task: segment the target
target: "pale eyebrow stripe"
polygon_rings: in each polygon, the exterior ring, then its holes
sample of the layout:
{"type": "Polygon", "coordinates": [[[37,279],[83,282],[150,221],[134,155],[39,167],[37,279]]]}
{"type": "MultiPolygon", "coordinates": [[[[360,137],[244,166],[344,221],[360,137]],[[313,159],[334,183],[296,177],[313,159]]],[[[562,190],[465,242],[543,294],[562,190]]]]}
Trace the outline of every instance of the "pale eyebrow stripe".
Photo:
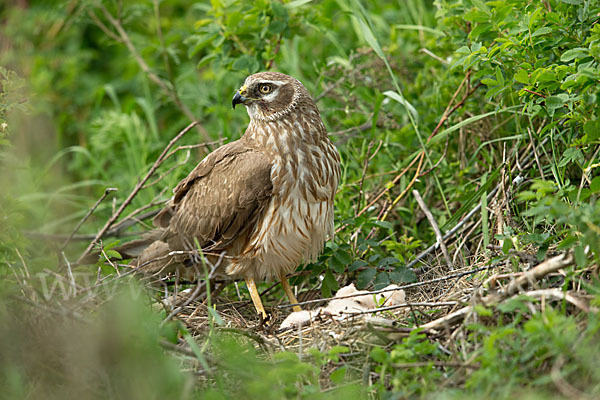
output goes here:
{"type": "Polygon", "coordinates": [[[265,83],[269,83],[277,85],[282,85],[286,83],[287,82],[282,81],[266,80],[262,80],[258,83],[262,84],[265,83]]]}

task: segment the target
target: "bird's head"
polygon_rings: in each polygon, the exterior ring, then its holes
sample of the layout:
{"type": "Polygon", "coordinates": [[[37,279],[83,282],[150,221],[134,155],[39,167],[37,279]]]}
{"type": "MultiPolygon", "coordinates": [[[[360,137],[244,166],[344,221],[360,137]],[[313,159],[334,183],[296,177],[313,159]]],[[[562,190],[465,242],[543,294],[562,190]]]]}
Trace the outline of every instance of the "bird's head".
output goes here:
{"type": "Polygon", "coordinates": [[[261,72],[247,77],[243,85],[235,94],[232,101],[233,109],[238,104],[242,104],[246,106],[251,119],[272,120],[279,119],[287,114],[296,107],[301,100],[306,100],[313,104],[309,94],[302,84],[297,80],[287,75],[276,72],[261,72]]]}

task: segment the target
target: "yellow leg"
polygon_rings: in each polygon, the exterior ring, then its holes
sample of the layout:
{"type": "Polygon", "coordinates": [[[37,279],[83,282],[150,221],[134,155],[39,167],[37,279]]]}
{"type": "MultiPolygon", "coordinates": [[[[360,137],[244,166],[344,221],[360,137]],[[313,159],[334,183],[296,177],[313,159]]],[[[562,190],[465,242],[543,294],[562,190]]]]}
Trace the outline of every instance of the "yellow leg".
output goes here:
{"type": "MultiPolygon", "coordinates": [[[[297,304],[298,302],[296,298],[293,293],[293,292],[285,275],[281,273],[280,277],[280,281],[283,288],[290,301],[291,304],[297,304]]],[[[292,307],[294,311],[302,311],[301,307],[296,305],[296,306],[292,307]]]]}
{"type": "Polygon", "coordinates": [[[246,278],[245,280],[252,299],[254,305],[257,312],[262,315],[263,319],[266,319],[267,315],[263,306],[255,283],[253,278],[246,278]]]}

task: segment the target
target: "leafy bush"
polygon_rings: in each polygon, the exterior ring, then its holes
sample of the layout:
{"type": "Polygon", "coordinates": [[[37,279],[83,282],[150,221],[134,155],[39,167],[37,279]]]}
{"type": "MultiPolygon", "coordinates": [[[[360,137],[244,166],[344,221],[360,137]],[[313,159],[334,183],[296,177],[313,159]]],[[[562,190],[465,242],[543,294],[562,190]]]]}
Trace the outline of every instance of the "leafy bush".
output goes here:
{"type": "MultiPolygon", "coordinates": [[[[2,5],[0,91],[0,269],[2,297],[21,298],[18,282],[63,260],[61,244],[108,186],[120,189],[100,205],[81,228],[82,233],[95,234],[149,168],[170,139],[194,119],[200,123],[177,143],[184,146],[163,164],[152,182],[137,195],[122,216],[143,212],[169,198],[171,189],[204,155],[222,142],[238,139],[248,122],[245,112],[230,109],[230,98],[248,73],[272,68],[298,77],[316,99],[326,125],[342,156],[342,180],[336,199],[336,236],[316,263],[300,266],[293,283],[319,289],[325,297],[351,281],[361,288],[381,288],[390,283],[414,282],[430,263],[444,270],[446,264],[431,256],[419,270],[407,267],[423,247],[437,240],[411,191],[420,192],[443,234],[456,225],[478,202],[483,206],[474,218],[481,220],[460,233],[452,262],[458,267],[508,260],[507,267],[520,271],[519,254],[534,254],[540,260],[557,252],[574,251],[577,264],[561,277],[563,290],[579,289],[598,302],[597,265],[600,259],[600,146],[599,97],[600,89],[600,4],[585,0],[545,0],[540,2],[460,0],[361,1],[357,0],[220,2],[190,4],[179,0],[125,2],[29,2],[23,7],[2,5]],[[59,233],[59,240],[41,240],[59,233]]],[[[387,347],[371,349],[368,377],[375,377],[372,395],[421,397],[500,396],[554,394],[557,368],[579,390],[598,394],[597,353],[589,350],[597,339],[598,322],[594,312],[585,317],[559,302],[543,306],[522,297],[511,308],[501,304],[480,316],[484,322],[470,326],[470,338],[462,338],[461,362],[477,362],[477,368],[462,369],[435,340],[417,332],[387,347]]],[[[109,382],[100,392],[112,386],[125,396],[134,396],[130,386],[150,377],[149,389],[162,396],[263,397],[365,396],[352,382],[366,382],[328,350],[313,350],[309,361],[287,352],[271,356],[238,341],[210,342],[223,359],[214,377],[190,390],[191,380],[159,348],[157,313],[138,303],[123,316],[109,306],[92,319],[92,331],[75,323],[72,329],[98,337],[97,343],[72,339],[100,358],[104,335],[114,335],[124,354],[116,358],[117,374],[102,359],[97,363],[109,382]],[[103,313],[117,313],[111,333],[101,322],[103,313]],[[336,369],[320,376],[333,363],[336,369]],[[165,373],[164,385],[155,377],[165,373]]],[[[2,347],[14,360],[15,368],[2,368],[9,394],[19,398],[36,387],[21,356],[2,347]]],[[[15,326],[16,336],[26,331],[6,306],[2,318],[15,326]]],[[[79,256],[84,246],[73,240],[65,250],[68,259],[79,256]]],[[[59,398],[61,387],[50,373],[43,375],[59,398]]],[[[180,362],[197,367],[202,358],[195,354],[180,362]]],[[[142,222],[129,231],[134,234],[149,227],[142,222]]],[[[14,344],[15,349],[30,345],[26,338],[14,344]]],[[[64,333],[50,323],[62,342],[64,333]]],[[[175,336],[190,334],[174,328],[175,336]]],[[[102,273],[115,271],[110,265],[102,273]]]]}

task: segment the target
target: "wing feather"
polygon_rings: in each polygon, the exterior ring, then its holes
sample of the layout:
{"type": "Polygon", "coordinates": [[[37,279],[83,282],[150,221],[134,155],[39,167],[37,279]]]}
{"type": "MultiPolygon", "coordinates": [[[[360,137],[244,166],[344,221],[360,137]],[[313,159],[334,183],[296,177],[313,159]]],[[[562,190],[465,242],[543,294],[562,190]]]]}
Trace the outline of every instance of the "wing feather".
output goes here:
{"type": "Polygon", "coordinates": [[[263,153],[246,146],[240,140],[221,147],[207,157],[174,189],[174,197],[155,219],[155,224],[169,229],[171,236],[168,241],[172,250],[192,247],[196,238],[202,248],[222,249],[256,224],[257,219],[261,216],[272,193],[273,186],[271,180],[271,162],[263,153]]]}

